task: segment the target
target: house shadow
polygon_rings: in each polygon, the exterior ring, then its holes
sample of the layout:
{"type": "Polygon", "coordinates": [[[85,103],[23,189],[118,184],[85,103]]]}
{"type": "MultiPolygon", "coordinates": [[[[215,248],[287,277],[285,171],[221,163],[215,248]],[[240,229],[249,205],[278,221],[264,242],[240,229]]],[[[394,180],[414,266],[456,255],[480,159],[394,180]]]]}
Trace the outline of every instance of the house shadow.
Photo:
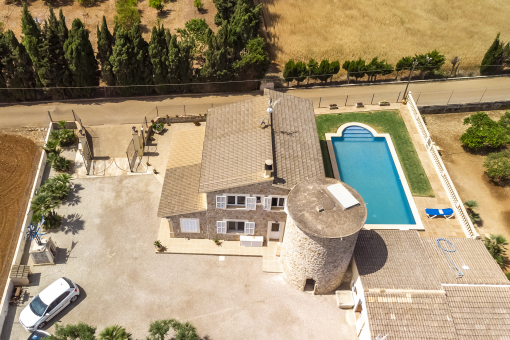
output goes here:
{"type": "Polygon", "coordinates": [[[364,235],[361,243],[359,237],[354,252],[356,258],[356,262],[359,275],[362,276],[375,273],[382,269],[386,263],[388,258],[388,251],[386,243],[382,237],[378,233],[373,230],[363,230],[364,235]]]}
{"type": "Polygon", "coordinates": [[[68,250],[67,248],[57,248],[57,254],[55,260],[55,264],[66,264],[73,250],[77,244],[79,242],[72,241],[71,249],[68,250]]]}
{"type": "Polygon", "coordinates": [[[77,234],[82,230],[84,229],[84,222],[81,218],[82,216],[76,213],[72,214],[68,214],[68,215],[63,217],[62,222],[61,230],[66,234],[72,233],[70,234],[75,235],[77,234]]]}

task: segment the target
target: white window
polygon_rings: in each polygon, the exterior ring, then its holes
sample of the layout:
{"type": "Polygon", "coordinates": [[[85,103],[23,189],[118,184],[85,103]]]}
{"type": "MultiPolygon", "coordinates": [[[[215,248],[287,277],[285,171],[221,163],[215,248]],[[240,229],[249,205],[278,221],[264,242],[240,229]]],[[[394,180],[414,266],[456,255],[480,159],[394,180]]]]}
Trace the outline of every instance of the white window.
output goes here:
{"type": "Polygon", "coordinates": [[[264,210],[271,210],[280,211],[284,209],[286,201],[286,197],[284,196],[272,196],[268,197],[264,197],[264,210]]]}
{"type": "Polygon", "coordinates": [[[250,235],[254,235],[255,222],[246,222],[245,227],[245,233],[250,235]]]}
{"type": "Polygon", "coordinates": [[[246,206],[248,195],[247,195],[246,195],[226,194],[227,202],[227,207],[230,208],[246,208],[246,206]]]}
{"type": "Polygon", "coordinates": [[[225,221],[217,221],[217,234],[225,234],[226,232],[227,226],[226,228],[227,222],[225,221]]]}
{"type": "Polygon", "coordinates": [[[216,196],[216,208],[219,209],[226,209],[227,196],[216,196]]]}
{"type": "Polygon", "coordinates": [[[248,210],[256,210],[256,197],[247,197],[246,200],[247,204],[246,206],[248,210]]]}
{"type": "Polygon", "coordinates": [[[262,195],[251,195],[256,198],[256,204],[262,204],[264,200],[264,196],[262,195]]]}
{"type": "Polygon", "coordinates": [[[183,233],[198,233],[200,232],[199,223],[199,219],[189,218],[182,218],[180,219],[181,231],[183,233]]]}

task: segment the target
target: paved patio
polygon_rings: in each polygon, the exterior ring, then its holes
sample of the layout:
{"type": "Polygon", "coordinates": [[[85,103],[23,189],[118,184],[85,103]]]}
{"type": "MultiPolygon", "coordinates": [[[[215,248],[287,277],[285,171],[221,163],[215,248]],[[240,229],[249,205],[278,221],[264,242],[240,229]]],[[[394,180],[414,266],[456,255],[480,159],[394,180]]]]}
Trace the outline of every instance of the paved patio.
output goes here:
{"type": "MultiPolygon", "coordinates": [[[[174,318],[192,321],[202,338],[207,335],[212,339],[356,339],[353,313],[336,307],[335,295],[314,296],[294,289],[286,283],[282,274],[261,272],[261,257],[165,254],[155,254],[153,243],[158,235],[161,219],[156,217],[161,185],[152,174],[134,176],[100,177],[75,180],[75,190],[70,196],[68,203],[58,210],[65,217],[61,231],[47,233],[59,246],[56,265],[32,267],[31,284],[28,288],[31,298],[59,277],[66,276],[75,281],[82,290],[81,298],[73,305],[68,307],[49,323],[48,330],[52,334],[56,321],[63,325],[82,321],[98,327],[98,332],[107,326],[117,324],[124,326],[133,334],[133,339],[145,339],[150,322],[161,318],[174,318]]],[[[25,300],[21,307],[10,307],[1,339],[26,339],[29,335],[18,322],[19,312],[29,303],[25,300]]]]}
{"type": "Polygon", "coordinates": [[[413,197],[419,211],[420,217],[426,230],[419,233],[424,237],[466,237],[460,223],[456,218],[446,219],[439,217],[430,220],[425,213],[425,208],[447,208],[452,207],[451,203],[436,171],[429,155],[422,141],[420,134],[406,105],[400,105],[399,110],[409,132],[412,141],[432,187],[435,197],[413,197]]]}

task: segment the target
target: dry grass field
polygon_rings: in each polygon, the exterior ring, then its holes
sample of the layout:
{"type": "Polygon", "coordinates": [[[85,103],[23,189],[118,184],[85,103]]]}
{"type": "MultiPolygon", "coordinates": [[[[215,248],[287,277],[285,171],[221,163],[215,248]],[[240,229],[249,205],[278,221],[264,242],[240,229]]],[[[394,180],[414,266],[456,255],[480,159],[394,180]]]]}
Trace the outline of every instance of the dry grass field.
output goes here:
{"type": "MultiPolygon", "coordinates": [[[[204,7],[203,13],[199,13],[193,5],[193,0],[169,0],[165,7],[164,11],[160,13],[155,9],[148,6],[150,0],[138,0],[138,8],[141,15],[141,20],[144,38],[148,41],[153,26],[157,24],[158,17],[165,27],[170,29],[172,34],[175,33],[177,28],[184,28],[184,24],[189,20],[195,18],[204,18],[213,31],[217,31],[214,21],[214,16],[217,12],[212,0],[202,0],[204,7]]],[[[109,29],[113,33],[114,22],[114,18],[116,14],[115,5],[115,0],[97,0],[96,5],[83,7],[79,2],[71,0],[55,0],[50,2],[55,9],[58,17],[58,8],[61,7],[66,18],[66,22],[69,29],[71,28],[72,22],[75,18],[81,19],[90,33],[90,39],[95,50],[97,47],[96,26],[102,22],[103,15],[106,16],[109,29]]],[[[21,26],[22,2],[20,0],[8,5],[4,0],[0,0],[0,22],[4,22],[4,30],[12,29],[19,40],[21,37],[21,26]]],[[[34,1],[28,0],[29,9],[33,17],[41,20],[41,22],[48,17],[49,13],[48,8],[43,1],[34,1]]]]}
{"type": "Polygon", "coordinates": [[[332,60],[339,59],[341,63],[345,60],[361,57],[367,59],[377,56],[395,64],[402,56],[423,53],[435,49],[445,54],[449,61],[454,55],[463,58],[462,64],[478,64],[499,31],[504,41],[510,41],[510,21],[508,17],[510,10],[510,2],[505,0],[452,0],[448,1],[434,0],[411,1],[407,0],[316,0],[312,2],[301,0],[254,0],[264,4],[264,16],[269,40],[273,48],[273,56],[280,67],[290,58],[297,60],[308,61],[310,57],[319,60],[326,58],[332,60]]]}

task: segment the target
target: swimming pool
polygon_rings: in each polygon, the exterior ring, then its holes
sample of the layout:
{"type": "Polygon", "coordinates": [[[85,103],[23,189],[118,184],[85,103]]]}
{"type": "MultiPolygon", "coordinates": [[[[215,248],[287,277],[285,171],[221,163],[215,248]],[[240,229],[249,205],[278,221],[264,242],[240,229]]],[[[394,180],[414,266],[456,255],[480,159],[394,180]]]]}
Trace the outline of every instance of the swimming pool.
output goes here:
{"type": "MultiPolygon", "coordinates": [[[[417,225],[411,206],[395,163],[386,137],[374,136],[369,130],[362,127],[351,125],[343,129],[341,135],[330,137],[334,156],[332,162],[335,158],[340,180],[350,185],[360,193],[367,206],[367,225],[417,225]]],[[[411,202],[415,209],[414,202],[411,202]]]]}

